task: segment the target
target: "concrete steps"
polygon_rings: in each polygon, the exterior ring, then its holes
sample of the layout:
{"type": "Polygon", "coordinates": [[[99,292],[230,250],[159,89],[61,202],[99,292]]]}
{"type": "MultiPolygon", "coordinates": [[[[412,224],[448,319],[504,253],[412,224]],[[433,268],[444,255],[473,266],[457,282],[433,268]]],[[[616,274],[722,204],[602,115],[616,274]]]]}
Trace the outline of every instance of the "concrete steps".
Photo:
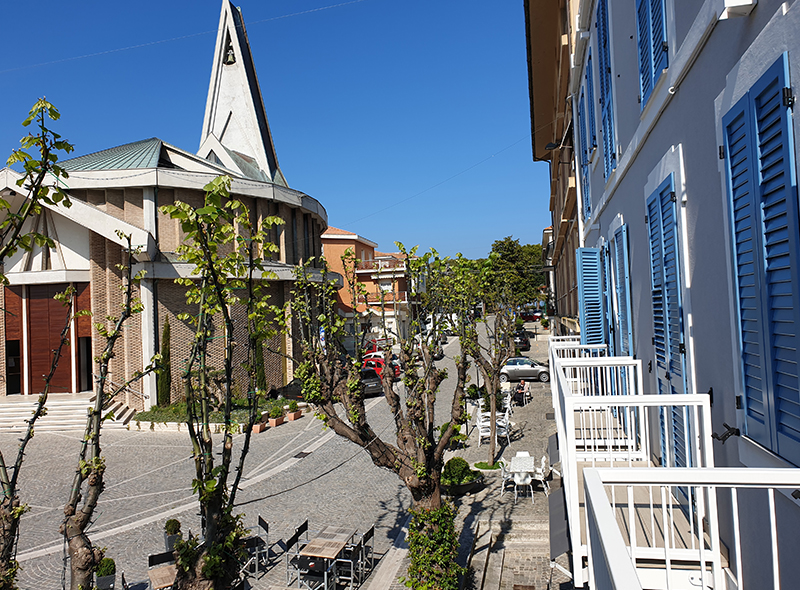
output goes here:
{"type": "MultiPolygon", "coordinates": [[[[93,396],[90,392],[81,394],[52,394],[48,396],[47,413],[38,419],[35,430],[39,432],[46,431],[81,430],[85,429],[87,413],[93,402],[93,396]]],[[[32,416],[37,404],[38,396],[8,396],[0,402],[0,433],[5,432],[23,433],[27,427],[27,422],[32,416]]],[[[115,418],[106,420],[103,425],[103,429],[125,429],[136,412],[120,402],[116,402],[103,415],[113,410],[115,418]]]]}

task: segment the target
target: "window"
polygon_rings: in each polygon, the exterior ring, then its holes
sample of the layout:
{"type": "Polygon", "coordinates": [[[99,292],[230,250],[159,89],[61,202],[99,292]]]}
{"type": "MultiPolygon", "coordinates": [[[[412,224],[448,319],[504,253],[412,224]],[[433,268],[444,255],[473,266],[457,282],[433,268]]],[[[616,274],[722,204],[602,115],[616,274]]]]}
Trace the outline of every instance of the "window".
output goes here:
{"type": "Polygon", "coordinates": [[[730,211],[740,347],[740,375],[742,379],[746,435],[795,464],[800,466],[800,381],[798,373],[798,352],[800,320],[800,244],[796,178],[791,114],[783,99],[783,89],[788,87],[788,55],[784,53],[731,109],[722,118],[727,185],[730,211]]]}
{"type": "Polygon", "coordinates": [[[586,113],[583,89],[579,95],[578,112],[579,139],[580,143],[579,149],[581,174],[581,191],[583,207],[583,219],[588,222],[591,216],[591,205],[588,161],[590,148],[587,142],[586,123],[586,113]]]}
{"type": "Polygon", "coordinates": [[[668,65],[667,36],[664,15],[664,0],[636,0],[636,9],[638,40],[638,52],[641,106],[644,107],[661,73],[668,65]]]}
{"type": "Polygon", "coordinates": [[[608,11],[607,0],[598,0],[598,4],[596,21],[599,61],[599,83],[602,131],[603,139],[604,167],[604,177],[608,177],[616,166],[616,152],[614,136],[613,115],[612,80],[608,23],[608,11]]]}

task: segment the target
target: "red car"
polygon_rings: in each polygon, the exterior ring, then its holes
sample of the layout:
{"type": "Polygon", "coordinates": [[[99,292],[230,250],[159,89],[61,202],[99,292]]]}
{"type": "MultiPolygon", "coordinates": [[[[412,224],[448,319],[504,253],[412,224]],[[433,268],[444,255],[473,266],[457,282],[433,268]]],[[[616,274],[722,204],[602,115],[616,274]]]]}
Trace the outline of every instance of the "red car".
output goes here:
{"type": "MultiPolygon", "coordinates": [[[[362,369],[367,368],[374,369],[378,376],[382,378],[385,361],[381,358],[369,358],[364,360],[362,367],[362,369]]],[[[391,363],[393,369],[395,381],[400,378],[400,368],[397,364],[391,363]]]]}

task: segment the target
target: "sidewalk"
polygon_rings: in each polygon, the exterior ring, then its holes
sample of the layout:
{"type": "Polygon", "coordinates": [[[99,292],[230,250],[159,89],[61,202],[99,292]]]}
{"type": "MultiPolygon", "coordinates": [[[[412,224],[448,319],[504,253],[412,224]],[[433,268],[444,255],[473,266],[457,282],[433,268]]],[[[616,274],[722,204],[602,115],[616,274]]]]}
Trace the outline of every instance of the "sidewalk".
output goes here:
{"type": "MultiPolygon", "coordinates": [[[[548,504],[546,495],[537,487],[532,504],[529,496],[520,497],[515,506],[513,490],[501,496],[499,471],[484,471],[485,486],[474,494],[453,498],[458,508],[457,527],[461,529],[461,548],[459,563],[467,563],[478,522],[484,528],[489,525],[498,537],[493,550],[504,552],[499,583],[499,590],[526,590],[530,588],[571,588],[569,580],[557,571],[550,569],[548,504]]],[[[513,428],[510,444],[504,439],[499,440],[496,451],[498,457],[509,459],[519,451],[527,451],[538,460],[546,451],[549,436],[555,433],[556,427],[554,420],[549,383],[531,383],[532,401],[524,407],[514,407],[512,420],[513,428]]],[[[406,527],[366,585],[367,590],[401,590],[405,588],[396,578],[403,576],[408,566],[407,546],[405,542],[406,527]]],[[[463,447],[446,454],[446,460],[453,456],[461,456],[471,464],[488,460],[489,447],[487,443],[479,446],[473,418],[470,422],[469,439],[463,447]]],[[[543,362],[547,362],[549,335],[537,334],[536,340],[531,339],[531,350],[524,355],[543,362]]],[[[468,576],[467,589],[476,587],[468,576]]],[[[553,481],[550,487],[559,487],[560,481],[553,481]]],[[[564,558],[562,565],[568,565],[564,558]]]]}

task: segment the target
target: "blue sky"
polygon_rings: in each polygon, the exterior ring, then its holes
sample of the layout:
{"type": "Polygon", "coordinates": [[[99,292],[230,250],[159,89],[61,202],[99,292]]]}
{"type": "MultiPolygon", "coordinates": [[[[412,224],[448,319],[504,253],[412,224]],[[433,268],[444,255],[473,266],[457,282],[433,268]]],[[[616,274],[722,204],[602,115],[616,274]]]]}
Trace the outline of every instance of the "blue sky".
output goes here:
{"type": "MultiPolygon", "coordinates": [[[[478,1],[474,0],[359,0],[341,3],[334,0],[238,0],[242,9],[281,169],[292,187],[317,198],[327,209],[330,225],[360,234],[378,243],[382,251],[394,251],[394,241],[435,249],[447,255],[485,256],[493,241],[511,235],[522,243],[540,243],[543,228],[549,226],[547,164],[532,162],[523,0],[478,1]]],[[[4,5],[4,29],[16,39],[0,56],[0,153],[9,154],[25,131],[20,125],[36,98],[46,96],[63,113],[56,129],[76,146],[75,156],[154,136],[193,153],[198,148],[220,10],[219,0],[182,0],[122,2],[43,0],[34,4],[15,2],[4,5]]]]}

